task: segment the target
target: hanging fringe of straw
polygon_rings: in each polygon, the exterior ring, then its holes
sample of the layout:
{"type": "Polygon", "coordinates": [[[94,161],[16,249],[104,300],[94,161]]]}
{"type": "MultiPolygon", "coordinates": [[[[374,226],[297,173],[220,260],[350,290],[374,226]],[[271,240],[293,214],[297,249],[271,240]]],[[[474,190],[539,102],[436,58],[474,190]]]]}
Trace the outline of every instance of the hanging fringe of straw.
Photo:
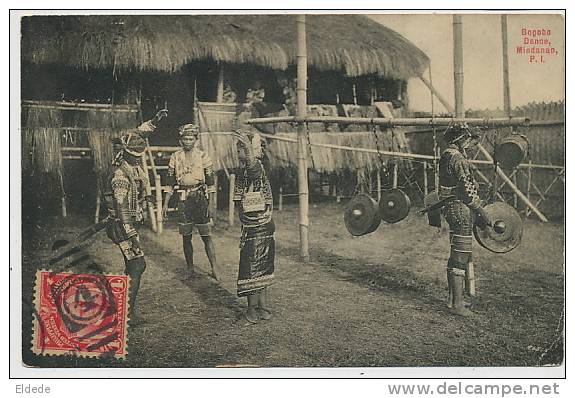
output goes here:
{"type": "Polygon", "coordinates": [[[22,140],[22,162],[24,183],[34,185],[37,192],[41,193],[45,198],[64,194],[64,188],[62,182],[63,167],[61,153],[60,129],[62,125],[62,118],[61,111],[54,109],[24,107],[22,115],[23,119],[22,140]]]}
{"type": "Polygon", "coordinates": [[[87,134],[89,145],[92,150],[92,154],[94,162],[94,170],[99,180],[100,187],[104,187],[106,181],[112,170],[112,163],[114,158],[114,154],[112,144],[112,139],[118,137],[123,133],[136,127],[138,123],[137,113],[133,112],[104,112],[103,111],[87,111],[87,125],[90,129],[87,134]]]}

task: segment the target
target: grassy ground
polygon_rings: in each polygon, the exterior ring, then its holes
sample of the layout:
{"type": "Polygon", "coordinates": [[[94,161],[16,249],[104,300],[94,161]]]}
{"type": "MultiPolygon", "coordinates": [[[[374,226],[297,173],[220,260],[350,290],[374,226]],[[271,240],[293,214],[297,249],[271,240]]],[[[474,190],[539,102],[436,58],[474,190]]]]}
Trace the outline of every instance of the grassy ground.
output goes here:
{"type": "MultiPolygon", "coordinates": [[[[194,235],[196,265],[205,272],[192,281],[181,281],[181,271],[184,264],[180,239],[173,222],[168,222],[164,234],[159,236],[143,230],[142,236],[148,267],[144,275],[138,304],[147,323],[129,330],[129,354],[125,360],[66,357],[37,357],[29,352],[31,321],[30,298],[32,294],[34,269],[43,265],[40,259],[57,236],[71,236],[82,229],[78,222],[55,222],[38,229],[36,237],[25,241],[23,272],[23,355],[25,363],[34,366],[59,367],[201,367],[234,366],[295,367],[370,366],[532,366],[562,362],[562,345],[556,343],[562,329],[564,225],[526,221],[523,242],[516,250],[504,255],[493,254],[474,244],[479,300],[474,318],[465,319],[450,315],[445,308],[446,295],[445,268],[449,250],[447,232],[427,226],[426,218],[417,216],[414,210],[406,220],[394,225],[382,224],[375,233],[362,237],[350,237],[343,224],[343,205],[333,203],[310,206],[310,229],[311,263],[304,264],[299,261],[298,246],[297,207],[290,207],[275,214],[277,230],[276,284],[269,290],[274,319],[248,326],[241,316],[247,304],[234,294],[237,273],[239,226],[228,227],[225,221],[220,221],[214,235],[223,281],[218,284],[205,274],[209,267],[200,238],[194,235]]],[[[122,273],[124,261],[102,232],[88,251],[107,272],[122,273]]]]}

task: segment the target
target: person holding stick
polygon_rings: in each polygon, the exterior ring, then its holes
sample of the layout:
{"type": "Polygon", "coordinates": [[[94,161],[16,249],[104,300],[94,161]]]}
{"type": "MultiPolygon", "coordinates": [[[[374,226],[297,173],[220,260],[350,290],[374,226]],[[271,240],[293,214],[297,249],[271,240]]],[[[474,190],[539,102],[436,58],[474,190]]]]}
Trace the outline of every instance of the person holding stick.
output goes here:
{"type": "Polygon", "coordinates": [[[471,287],[474,282],[474,276],[472,258],[472,229],[475,221],[487,226],[491,224],[478,195],[478,185],[473,176],[471,165],[467,157],[466,150],[478,143],[478,136],[465,125],[455,124],[446,129],[443,136],[444,140],[448,145],[441,155],[439,165],[439,199],[454,197],[454,200],[448,201],[442,211],[450,227],[450,241],[451,249],[447,267],[447,274],[449,293],[449,299],[448,306],[455,315],[468,316],[473,313],[464,305],[464,292],[472,296],[475,289],[471,287]]]}
{"type": "Polygon", "coordinates": [[[131,324],[135,325],[144,322],[136,313],[136,301],[142,275],[146,268],[146,262],[140,244],[139,235],[136,229],[136,225],[142,222],[145,203],[153,203],[153,197],[146,196],[147,188],[150,184],[148,174],[141,168],[141,158],[147,146],[146,136],[155,131],[158,122],[167,116],[167,110],[163,109],[157,113],[153,119],[144,123],[134,130],[128,132],[113,140],[113,145],[117,152],[114,161],[114,167],[103,195],[109,211],[109,220],[106,226],[107,235],[111,241],[119,247],[124,258],[125,266],[124,273],[130,276],[129,304],[130,320],[131,324]]]}
{"type": "Polygon", "coordinates": [[[236,130],[233,135],[237,143],[238,156],[240,163],[240,170],[234,193],[234,199],[239,205],[239,215],[242,226],[242,232],[240,240],[240,254],[237,293],[239,297],[247,297],[248,307],[245,317],[249,323],[255,324],[262,320],[269,320],[272,315],[267,303],[267,289],[274,281],[275,239],[274,240],[275,226],[272,216],[273,200],[271,187],[267,176],[268,162],[262,148],[262,143],[259,134],[250,135],[242,130],[236,130]]]}
{"type": "Polygon", "coordinates": [[[171,155],[168,170],[169,185],[163,207],[164,220],[167,214],[168,204],[174,192],[179,193],[179,232],[182,237],[183,249],[187,267],[185,279],[193,278],[194,274],[194,268],[192,238],[194,225],[203,241],[205,250],[211,266],[211,274],[214,279],[219,280],[215,249],[211,234],[212,221],[215,205],[215,194],[216,190],[213,164],[208,154],[199,148],[199,127],[194,124],[187,124],[180,127],[179,132],[181,149],[171,155]]]}

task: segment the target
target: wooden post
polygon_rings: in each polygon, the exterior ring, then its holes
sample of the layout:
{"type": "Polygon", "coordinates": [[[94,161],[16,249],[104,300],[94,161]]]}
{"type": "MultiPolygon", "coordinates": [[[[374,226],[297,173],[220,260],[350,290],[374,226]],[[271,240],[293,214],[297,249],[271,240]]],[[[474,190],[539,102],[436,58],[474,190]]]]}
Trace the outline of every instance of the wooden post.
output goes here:
{"type": "Polygon", "coordinates": [[[235,183],[236,177],[233,173],[229,175],[229,187],[228,214],[228,221],[230,226],[234,226],[234,220],[235,204],[234,199],[235,183]]]}
{"type": "MultiPolygon", "coordinates": [[[[304,123],[298,123],[298,180],[299,202],[300,252],[301,259],[305,262],[309,261],[309,191],[307,173],[307,149],[306,128],[304,123]]],[[[298,39],[297,46],[297,113],[298,117],[303,118],[307,116],[307,60],[306,37],[306,19],[305,15],[297,15],[297,35],[298,39]]]]}
{"type": "Polygon", "coordinates": [[[393,168],[393,188],[397,188],[398,182],[398,164],[396,163],[394,163],[393,168]]]}
{"type": "Polygon", "coordinates": [[[457,119],[465,117],[465,114],[463,98],[463,56],[462,33],[462,16],[457,14],[453,15],[453,37],[454,71],[454,80],[455,102],[455,111],[457,119]]]}
{"type": "Polygon", "coordinates": [[[160,175],[156,175],[155,177],[156,209],[157,233],[160,234],[163,232],[163,215],[162,211],[163,207],[162,200],[162,193],[161,179],[160,175]]]}
{"type": "Polygon", "coordinates": [[[222,103],[223,101],[224,87],[224,69],[223,64],[219,63],[219,69],[217,86],[216,101],[218,103],[222,103]]]}
{"type": "Polygon", "coordinates": [[[424,196],[427,196],[428,192],[428,180],[427,171],[428,167],[427,162],[423,162],[423,178],[424,192],[424,196]]]}
{"type": "Polygon", "coordinates": [[[282,211],[283,209],[283,186],[280,185],[279,190],[278,207],[278,211],[282,211]]]}
{"type": "Polygon", "coordinates": [[[377,171],[377,197],[378,203],[381,199],[381,192],[382,188],[381,179],[381,173],[379,169],[377,171]]]}

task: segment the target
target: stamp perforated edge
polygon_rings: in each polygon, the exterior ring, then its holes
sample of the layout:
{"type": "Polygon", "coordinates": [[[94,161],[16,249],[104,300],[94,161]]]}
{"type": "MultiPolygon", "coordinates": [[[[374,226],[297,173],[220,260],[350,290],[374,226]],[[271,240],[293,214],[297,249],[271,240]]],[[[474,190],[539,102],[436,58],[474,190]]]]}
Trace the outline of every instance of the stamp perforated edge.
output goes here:
{"type": "MultiPolygon", "coordinates": [[[[47,349],[38,348],[36,344],[40,327],[41,320],[39,319],[40,309],[40,284],[43,273],[66,274],[74,275],[76,273],[69,271],[53,271],[45,269],[37,269],[34,287],[34,307],[35,311],[32,318],[32,352],[37,355],[42,356],[59,356],[72,355],[76,357],[85,358],[104,357],[105,353],[79,351],[73,350],[67,351],[47,349]]],[[[112,358],[123,359],[128,355],[128,342],[130,305],[129,298],[131,279],[129,275],[123,274],[105,273],[93,275],[118,276],[126,277],[127,282],[126,291],[126,312],[123,321],[124,334],[122,343],[124,348],[122,354],[114,354],[112,358]]]]}

